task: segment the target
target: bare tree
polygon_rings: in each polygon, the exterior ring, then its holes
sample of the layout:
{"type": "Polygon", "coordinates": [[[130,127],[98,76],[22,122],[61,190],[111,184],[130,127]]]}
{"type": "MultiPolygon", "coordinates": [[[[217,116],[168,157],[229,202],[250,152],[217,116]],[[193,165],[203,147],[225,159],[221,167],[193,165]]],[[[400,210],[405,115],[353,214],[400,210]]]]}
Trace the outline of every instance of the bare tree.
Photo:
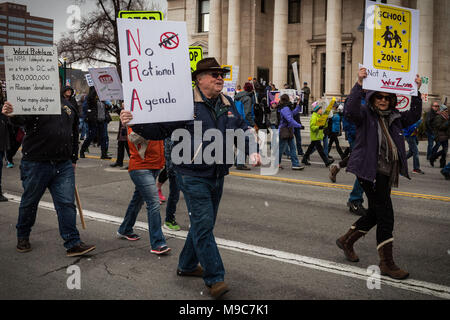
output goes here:
{"type": "MultiPolygon", "coordinates": [[[[120,11],[127,10],[162,11],[161,6],[147,0],[96,0],[98,9],[82,18],[79,26],[74,30],[64,33],[57,45],[60,57],[66,57],[70,63],[84,62],[90,64],[99,62],[116,66],[119,73],[121,73],[120,62],[120,55],[118,37],[117,24],[116,19],[120,11]]],[[[82,5],[87,0],[78,0],[78,4],[82,5]]]]}

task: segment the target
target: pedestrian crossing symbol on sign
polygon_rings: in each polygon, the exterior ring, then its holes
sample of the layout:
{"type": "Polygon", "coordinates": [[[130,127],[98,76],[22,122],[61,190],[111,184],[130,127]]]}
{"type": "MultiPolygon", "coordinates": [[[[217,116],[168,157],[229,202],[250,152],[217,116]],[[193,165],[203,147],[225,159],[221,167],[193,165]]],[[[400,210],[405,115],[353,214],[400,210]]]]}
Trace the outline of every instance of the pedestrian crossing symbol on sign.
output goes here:
{"type": "Polygon", "coordinates": [[[389,6],[380,5],[376,5],[374,21],[375,27],[374,26],[373,63],[374,67],[385,70],[403,72],[409,72],[411,65],[411,12],[403,9],[389,6]]]}

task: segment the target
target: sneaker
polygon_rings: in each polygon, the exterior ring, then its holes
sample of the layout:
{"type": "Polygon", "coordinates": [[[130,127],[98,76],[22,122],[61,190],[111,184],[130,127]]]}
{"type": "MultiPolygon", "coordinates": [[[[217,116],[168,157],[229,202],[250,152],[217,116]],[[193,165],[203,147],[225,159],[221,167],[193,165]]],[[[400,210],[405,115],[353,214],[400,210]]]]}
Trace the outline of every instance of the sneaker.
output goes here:
{"type": "Polygon", "coordinates": [[[411,172],[418,174],[424,174],[424,172],[420,169],[415,170],[417,169],[415,169],[411,172]]]}
{"type": "Polygon", "coordinates": [[[336,161],[333,159],[329,159],[331,158],[327,159],[329,160],[326,164],[325,163],[326,167],[328,167],[336,161]]]}
{"type": "Polygon", "coordinates": [[[120,164],[116,162],[112,164],[110,164],[110,167],[114,167],[112,168],[117,167],[123,167],[123,164],[120,164]]]}
{"type": "Polygon", "coordinates": [[[200,277],[204,276],[203,275],[203,270],[201,266],[199,264],[196,269],[194,271],[190,272],[186,272],[182,271],[179,269],[177,269],[177,275],[180,276],[200,277]]]}
{"type": "Polygon", "coordinates": [[[360,202],[350,202],[350,200],[347,204],[348,207],[350,212],[355,214],[361,216],[365,215],[365,210],[360,202]]]}
{"type": "Polygon", "coordinates": [[[305,166],[303,165],[298,165],[300,166],[296,166],[292,167],[292,170],[297,170],[297,171],[305,169],[305,166]]]}
{"type": "Polygon", "coordinates": [[[158,194],[160,202],[164,202],[167,201],[166,197],[163,195],[161,189],[158,189],[158,194]]]}
{"type": "Polygon", "coordinates": [[[171,250],[172,249],[166,246],[168,245],[163,245],[165,246],[159,246],[158,248],[150,250],[152,251],[150,252],[157,255],[161,255],[165,254],[171,250]]]}
{"type": "Polygon", "coordinates": [[[311,164],[307,159],[303,159],[302,162],[304,164],[310,166],[311,164]]]}
{"type": "Polygon", "coordinates": [[[71,248],[67,250],[66,254],[68,257],[72,257],[79,256],[83,255],[89,252],[94,250],[96,247],[93,245],[86,245],[85,243],[81,242],[80,243],[80,244],[71,248]]]}
{"type": "Polygon", "coordinates": [[[16,248],[18,252],[23,253],[28,252],[32,250],[31,247],[30,243],[28,238],[18,238],[17,248],[16,246],[16,248]]]}
{"type": "Polygon", "coordinates": [[[125,235],[121,234],[118,232],[117,231],[117,235],[119,239],[122,239],[132,241],[136,241],[140,239],[140,236],[138,235],[133,233],[125,235]]]}
{"type": "Polygon", "coordinates": [[[163,226],[165,229],[173,231],[179,231],[181,228],[174,219],[173,221],[166,221],[163,226]]]}
{"type": "Polygon", "coordinates": [[[103,155],[102,154],[101,159],[105,160],[109,160],[113,158],[112,157],[108,155],[103,155]]]}
{"type": "Polygon", "coordinates": [[[6,166],[6,168],[13,168],[14,166],[14,164],[10,162],[8,162],[6,166]]]}
{"type": "Polygon", "coordinates": [[[440,171],[443,176],[444,176],[446,180],[450,180],[450,174],[446,172],[443,170],[440,171]]]}
{"type": "Polygon", "coordinates": [[[252,170],[245,165],[237,165],[236,168],[238,170],[249,171],[252,170]]]}
{"type": "Polygon", "coordinates": [[[340,170],[340,168],[336,165],[334,164],[330,166],[330,172],[329,176],[330,180],[334,183],[336,182],[336,177],[338,173],[340,170]]]}

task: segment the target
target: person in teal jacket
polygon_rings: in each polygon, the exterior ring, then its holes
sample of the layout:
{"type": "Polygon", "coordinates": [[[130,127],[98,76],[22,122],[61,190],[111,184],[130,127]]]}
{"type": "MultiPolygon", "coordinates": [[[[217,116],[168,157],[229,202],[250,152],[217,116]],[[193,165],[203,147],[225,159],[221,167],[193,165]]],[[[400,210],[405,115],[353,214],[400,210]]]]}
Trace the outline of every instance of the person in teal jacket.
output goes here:
{"type": "Polygon", "coordinates": [[[323,130],[327,125],[327,123],[321,126],[318,125],[318,122],[321,117],[323,110],[319,104],[315,104],[313,108],[313,113],[310,120],[310,136],[311,142],[301,162],[306,165],[312,165],[309,161],[309,156],[313,153],[315,149],[317,150],[324,163],[327,167],[332,164],[335,160],[329,160],[327,156],[325,155],[324,150],[321,144],[324,136],[323,130]]]}

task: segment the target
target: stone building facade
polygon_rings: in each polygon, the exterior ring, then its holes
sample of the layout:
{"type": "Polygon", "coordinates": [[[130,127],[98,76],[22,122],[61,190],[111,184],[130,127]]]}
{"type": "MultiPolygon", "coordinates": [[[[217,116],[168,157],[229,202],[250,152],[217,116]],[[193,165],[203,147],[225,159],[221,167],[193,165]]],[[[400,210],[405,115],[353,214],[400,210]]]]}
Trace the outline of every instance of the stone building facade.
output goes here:
{"type": "MultiPolygon", "coordinates": [[[[359,64],[363,62],[363,32],[360,27],[363,22],[365,0],[168,0],[168,20],[186,21],[188,30],[190,45],[201,45],[204,49],[204,56],[215,56],[220,64],[240,65],[240,79],[238,83],[243,84],[249,76],[275,83],[281,89],[286,82],[295,87],[291,64],[298,60],[300,83],[307,82],[311,90],[310,102],[326,95],[344,96],[349,93],[355,82],[359,64]]],[[[431,80],[430,93],[431,98],[441,100],[450,95],[450,0],[384,0],[380,2],[398,5],[420,10],[420,38],[419,71],[421,75],[429,76],[431,80]]]]}

